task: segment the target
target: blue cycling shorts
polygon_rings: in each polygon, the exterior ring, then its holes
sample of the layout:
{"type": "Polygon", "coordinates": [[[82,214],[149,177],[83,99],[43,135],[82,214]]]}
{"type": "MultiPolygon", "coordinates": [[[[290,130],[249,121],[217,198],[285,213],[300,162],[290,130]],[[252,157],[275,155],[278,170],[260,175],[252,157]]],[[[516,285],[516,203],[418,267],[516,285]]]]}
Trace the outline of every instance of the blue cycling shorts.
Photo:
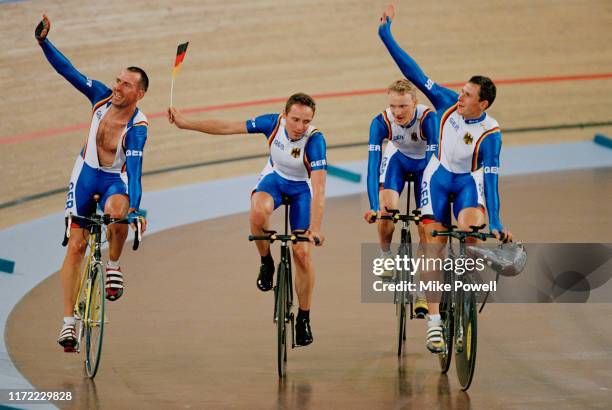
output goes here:
{"type": "Polygon", "coordinates": [[[273,171],[262,175],[260,180],[254,190],[254,192],[265,192],[271,195],[274,201],[274,210],[282,205],[282,199],[285,195],[288,199],[288,204],[290,205],[289,214],[290,223],[292,231],[299,230],[307,230],[310,226],[310,216],[312,196],[309,182],[305,181],[296,181],[288,180],[273,171]]]}

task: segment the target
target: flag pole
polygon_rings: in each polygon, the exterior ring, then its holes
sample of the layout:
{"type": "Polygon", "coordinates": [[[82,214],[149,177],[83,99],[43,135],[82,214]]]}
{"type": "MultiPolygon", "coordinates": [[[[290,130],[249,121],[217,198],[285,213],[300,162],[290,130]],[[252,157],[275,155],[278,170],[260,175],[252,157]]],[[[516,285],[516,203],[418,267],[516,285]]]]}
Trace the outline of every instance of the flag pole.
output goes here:
{"type": "Polygon", "coordinates": [[[171,82],[170,99],[170,106],[172,109],[173,105],[173,89],[175,75],[174,77],[174,71],[173,73],[171,82]]]}

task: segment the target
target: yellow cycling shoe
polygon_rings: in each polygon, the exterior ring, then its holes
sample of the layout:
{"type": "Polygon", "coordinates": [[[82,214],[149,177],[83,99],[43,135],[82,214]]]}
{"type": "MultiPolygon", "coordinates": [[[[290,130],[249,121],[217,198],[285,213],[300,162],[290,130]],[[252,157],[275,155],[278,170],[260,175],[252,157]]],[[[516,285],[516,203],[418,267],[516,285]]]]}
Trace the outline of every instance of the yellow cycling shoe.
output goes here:
{"type": "Polygon", "coordinates": [[[427,314],[428,314],[428,306],[427,301],[424,297],[418,296],[415,299],[413,310],[415,317],[419,319],[425,319],[427,314]]]}

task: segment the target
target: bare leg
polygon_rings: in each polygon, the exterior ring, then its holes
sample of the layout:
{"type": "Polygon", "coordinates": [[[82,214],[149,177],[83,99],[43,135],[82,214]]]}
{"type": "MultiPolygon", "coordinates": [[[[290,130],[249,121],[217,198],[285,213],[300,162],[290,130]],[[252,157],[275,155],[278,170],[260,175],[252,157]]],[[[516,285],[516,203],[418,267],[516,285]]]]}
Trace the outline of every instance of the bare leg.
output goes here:
{"type": "MultiPolygon", "coordinates": [[[[251,198],[251,208],[249,217],[252,235],[264,235],[263,229],[268,229],[270,217],[274,209],[274,201],[271,195],[265,192],[260,191],[253,194],[251,198]]],[[[256,246],[260,256],[264,257],[270,254],[270,244],[266,241],[255,241],[256,246]]]]}
{"type": "MultiPolygon", "coordinates": [[[[426,239],[425,256],[428,260],[437,259],[443,259],[445,246],[447,239],[446,237],[433,237],[431,233],[435,230],[441,231],[445,229],[442,224],[435,222],[437,223],[429,223],[424,225],[423,228],[424,235],[426,239]]],[[[429,314],[434,315],[439,314],[439,308],[440,292],[427,292],[427,300],[436,302],[429,302],[428,305],[429,314]]],[[[442,277],[441,271],[436,269],[422,271],[422,280],[427,281],[441,281],[442,277]]]]}
{"type": "Polygon", "coordinates": [[[63,309],[64,317],[69,317],[73,316],[73,308],[76,301],[79,283],[78,282],[79,273],[87,245],[87,231],[81,228],[71,228],[70,233],[70,237],[66,254],[60,271],[60,275],[63,291],[63,309]]]}
{"type": "MultiPolygon", "coordinates": [[[[464,230],[468,231],[471,230],[470,226],[479,226],[485,223],[485,216],[483,210],[475,207],[465,208],[460,211],[458,217],[458,227],[460,230],[464,230]]],[[[474,238],[467,238],[466,241],[469,242],[479,242],[474,238]]]]}
{"type": "Polygon", "coordinates": [[[299,308],[304,311],[310,310],[315,279],[314,269],[310,252],[311,244],[304,242],[293,244],[293,258],[296,269],[295,280],[295,288],[299,303],[299,308]]]}
{"type": "MultiPolygon", "coordinates": [[[[390,246],[395,228],[393,221],[387,220],[379,220],[378,227],[379,240],[382,252],[387,252],[390,250],[390,246]]],[[[385,210],[386,208],[393,209],[397,209],[399,200],[399,193],[390,189],[385,189],[380,192],[381,215],[386,215],[390,214],[385,210]]]]}
{"type": "MultiPolygon", "coordinates": [[[[121,255],[123,247],[127,237],[128,231],[128,225],[124,224],[113,224],[107,229],[107,234],[109,245],[109,259],[112,261],[118,261],[121,255]]],[[[106,202],[104,209],[104,213],[109,215],[114,218],[122,218],[126,217],[129,206],[129,198],[125,195],[120,194],[116,195],[112,195],[106,202]]]]}

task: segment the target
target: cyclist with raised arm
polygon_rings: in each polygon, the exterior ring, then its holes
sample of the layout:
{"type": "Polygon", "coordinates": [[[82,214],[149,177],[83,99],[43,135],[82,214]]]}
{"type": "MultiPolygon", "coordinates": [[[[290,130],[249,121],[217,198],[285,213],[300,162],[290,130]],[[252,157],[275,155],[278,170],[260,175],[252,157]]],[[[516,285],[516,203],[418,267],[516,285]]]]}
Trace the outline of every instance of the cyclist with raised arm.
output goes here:
{"type": "MultiPolygon", "coordinates": [[[[423,216],[426,220],[425,231],[428,243],[444,244],[447,237],[432,237],[431,232],[451,223],[450,199],[454,197],[453,212],[460,230],[469,230],[471,226],[477,226],[485,223],[485,208],[488,214],[490,228],[499,240],[511,241],[511,233],[504,229],[499,216],[500,205],[498,187],[499,156],[502,142],[501,132],[497,121],[486,113],[496,97],[496,86],[487,76],[474,76],[464,85],[459,93],[439,85],[430,79],[410,56],[397,44],[391,33],[391,25],[395,15],[395,8],[391,5],[383,12],[378,31],[380,37],[403,74],[426,95],[435,107],[439,134],[437,150],[424,171],[421,196],[421,205],[423,216]]],[[[439,353],[445,350],[438,305],[430,302],[429,307],[427,346],[431,352],[439,353]]]]}
{"type": "MultiPolygon", "coordinates": [[[[325,203],[326,159],[326,146],[323,134],[311,124],[316,108],[314,100],[306,94],[298,93],[293,95],[287,100],[283,113],[261,115],[246,121],[200,120],[190,120],[182,116],[178,110],[172,107],[168,109],[169,121],[179,128],[192,130],[218,135],[260,133],[265,135],[270,149],[269,160],[251,197],[250,220],[251,231],[254,236],[264,235],[264,229],[268,229],[270,216],[274,210],[281,206],[283,197],[288,197],[290,208],[290,222],[292,231],[306,230],[311,242],[318,246],[323,245],[324,237],[320,231],[325,203]]],[[[314,273],[309,242],[299,242],[292,245],[296,270],[295,287],[299,303],[296,327],[296,344],[303,346],[310,344],[313,340],[309,316],[314,286],[314,273]]],[[[270,252],[270,244],[266,241],[255,241],[261,260],[261,264],[256,286],[262,291],[269,291],[273,288],[274,262],[270,252]]]]}
{"type": "MultiPolygon", "coordinates": [[[[141,196],[142,155],[147,136],[147,118],[136,106],[137,102],[144,97],[148,87],[148,77],[140,67],[129,67],[121,70],[112,89],[97,81],[88,78],[75,69],[68,59],[47,39],[51,24],[47,16],[43,15],[43,19],[36,28],[35,36],[45,56],[54,69],[89,99],[93,107],[93,112],[88,136],[74,166],[69,185],[65,213],[86,217],[95,212],[94,194],[100,194],[100,207],[113,218],[124,218],[128,216],[133,221],[137,219],[141,196]]],[[[63,290],[64,322],[57,342],[68,352],[74,351],[77,344],[73,308],[77,296],[75,292],[79,271],[87,245],[87,236],[84,228],[74,222],[70,229],[70,237],[66,254],[60,272],[63,290]]],[[[106,299],[113,301],[121,297],[124,290],[124,283],[119,260],[127,234],[127,225],[115,224],[108,228],[109,259],[106,269],[106,299]]],[[[146,225],[143,218],[143,230],[146,225]]]]}

